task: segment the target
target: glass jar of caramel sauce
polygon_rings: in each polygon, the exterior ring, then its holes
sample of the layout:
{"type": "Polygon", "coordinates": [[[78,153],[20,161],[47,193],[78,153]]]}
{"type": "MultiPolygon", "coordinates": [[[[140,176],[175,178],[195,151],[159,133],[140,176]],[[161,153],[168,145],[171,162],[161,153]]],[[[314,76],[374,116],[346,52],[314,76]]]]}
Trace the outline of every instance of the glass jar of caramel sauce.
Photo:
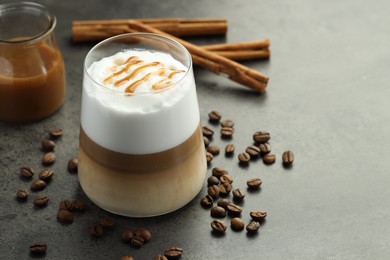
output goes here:
{"type": "Polygon", "coordinates": [[[39,4],[28,2],[0,4],[0,120],[14,122],[27,122],[36,121],[48,117],[60,108],[64,101],[66,84],[63,58],[54,38],[54,29],[56,25],[56,18],[43,6],[39,4]]]}

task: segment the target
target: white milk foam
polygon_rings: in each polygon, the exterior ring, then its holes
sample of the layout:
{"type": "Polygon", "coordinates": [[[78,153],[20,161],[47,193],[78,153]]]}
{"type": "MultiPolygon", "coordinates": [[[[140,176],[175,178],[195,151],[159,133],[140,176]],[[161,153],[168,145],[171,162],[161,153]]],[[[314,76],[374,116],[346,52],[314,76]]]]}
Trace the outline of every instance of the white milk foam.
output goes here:
{"type": "Polygon", "coordinates": [[[170,55],[165,53],[135,50],[127,50],[93,63],[87,70],[90,77],[84,74],[81,115],[81,126],[88,136],[99,145],[113,151],[129,154],[146,154],[164,151],[180,144],[190,137],[195,131],[199,124],[200,120],[196,89],[192,69],[189,69],[170,55]],[[134,55],[143,62],[130,67],[126,72],[115,75],[114,79],[107,80],[111,74],[121,70],[125,61],[134,55]],[[165,78],[173,71],[179,71],[169,79],[174,85],[156,92],[151,87],[165,78]],[[157,61],[158,65],[145,68],[134,77],[115,86],[115,82],[129,75],[139,67],[157,61]],[[140,80],[148,74],[163,68],[167,71],[165,76],[160,76],[156,73],[145,80],[140,80]],[[131,95],[125,93],[125,89],[137,80],[139,84],[131,95]]]}

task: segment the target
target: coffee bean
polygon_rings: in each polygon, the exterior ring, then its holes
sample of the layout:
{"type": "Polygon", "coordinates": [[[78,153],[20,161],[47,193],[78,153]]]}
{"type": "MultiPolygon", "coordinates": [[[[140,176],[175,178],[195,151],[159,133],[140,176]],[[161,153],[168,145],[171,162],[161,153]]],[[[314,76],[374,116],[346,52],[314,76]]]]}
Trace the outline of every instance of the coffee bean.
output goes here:
{"type": "Polygon", "coordinates": [[[21,176],[27,179],[29,179],[33,177],[34,173],[33,169],[29,167],[22,167],[21,169],[20,167],[20,172],[21,176]]]}
{"type": "Polygon", "coordinates": [[[121,236],[121,240],[126,243],[130,243],[131,239],[134,237],[134,233],[129,229],[127,228],[123,230],[121,236]]]}
{"type": "Polygon", "coordinates": [[[219,201],[218,199],[217,205],[225,209],[225,210],[227,209],[227,205],[231,203],[228,199],[220,199],[219,201]]]}
{"type": "Polygon", "coordinates": [[[212,197],[210,195],[206,195],[206,196],[202,198],[200,203],[202,207],[206,208],[210,208],[213,204],[213,200],[214,201],[212,197]]]}
{"type": "Polygon", "coordinates": [[[218,155],[220,151],[220,148],[217,146],[208,146],[206,150],[214,156],[214,155],[218,155]]]}
{"type": "Polygon", "coordinates": [[[39,191],[44,189],[47,185],[47,183],[45,181],[41,180],[37,180],[31,183],[31,190],[35,191],[39,191]]]}
{"type": "Polygon", "coordinates": [[[211,161],[213,160],[213,155],[211,154],[212,153],[206,152],[206,160],[208,164],[212,162],[211,161]]]}
{"type": "Polygon", "coordinates": [[[136,235],[130,240],[130,244],[134,247],[138,248],[142,246],[144,243],[144,239],[141,237],[136,235]]]}
{"type": "Polygon", "coordinates": [[[30,245],[30,252],[33,254],[44,254],[47,250],[47,244],[44,242],[36,242],[30,245]]]}
{"type": "Polygon", "coordinates": [[[228,119],[221,121],[220,124],[222,127],[229,127],[233,128],[234,124],[234,122],[232,120],[228,119]]]}
{"type": "Polygon", "coordinates": [[[271,148],[270,144],[266,143],[263,143],[259,145],[260,153],[261,155],[265,155],[271,152],[271,148]]]}
{"type": "Polygon", "coordinates": [[[95,237],[101,237],[103,235],[104,231],[104,230],[103,226],[102,226],[98,224],[96,225],[92,225],[89,229],[90,234],[95,237]]]}
{"type": "Polygon", "coordinates": [[[219,187],[216,185],[212,185],[208,187],[208,191],[207,191],[209,196],[212,196],[210,197],[215,198],[219,196],[219,187]]]}
{"type": "Polygon", "coordinates": [[[244,199],[245,195],[246,195],[245,192],[243,192],[240,188],[236,188],[238,189],[235,189],[232,191],[234,199],[240,200],[244,199]]]}
{"type": "Polygon", "coordinates": [[[85,210],[86,206],[85,202],[79,199],[75,199],[77,200],[73,200],[71,206],[71,210],[74,211],[83,212],[85,210]]]}
{"type": "Polygon", "coordinates": [[[214,132],[214,131],[211,127],[205,126],[203,126],[202,129],[203,136],[205,136],[209,138],[213,136],[214,132]]]}
{"type": "Polygon", "coordinates": [[[229,213],[230,214],[234,216],[237,216],[241,214],[242,210],[243,209],[239,206],[233,203],[229,203],[227,206],[227,209],[229,213]]]}
{"type": "Polygon", "coordinates": [[[207,115],[209,116],[209,120],[214,122],[218,122],[221,118],[221,114],[217,111],[212,111],[207,115]]]}
{"type": "Polygon", "coordinates": [[[59,209],[66,210],[72,210],[72,202],[69,200],[64,200],[60,201],[59,205],[59,209]]]}
{"type": "Polygon", "coordinates": [[[55,145],[54,141],[48,139],[44,139],[41,143],[42,149],[47,152],[53,151],[55,147],[55,145]]]}
{"type": "Polygon", "coordinates": [[[265,143],[269,141],[270,139],[270,134],[267,132],[262,131],[258,131],[253,134],[253,140],[257,143],[265,143]]]}
{"type": "Polygon", "coordinates": [[[135,259],[131,256],[123,256],[119,259],[122,260],[133,260],[135,259]]]}
{"type": "Polygon", "coordinates": [[[41,196],[38,196],[34,199],[33,204],[38,207],[45,207],[47,204],[49,200],[49,198],[48,197],[44,195],[39,195],[41,196]]]}
{"type": "Polygon", "coordinates": [[[57,220],[61,223],[65,224],[69,224],[73,222],[74,217],[73,213],[66,209],[59,209],[57,213],[57,220]]]}
{"type": "Polygon", "coordinates": [[[215,233],[221,234],[225,233],[225,232],[227,228],[227,226],[225,222],[221,220],[213,220],[211,223],[211,227],[215,233]]]}
{"type": "Polygon", "coordinates": [[[154,256],[153,260],[168,260],[168,258],[163,255],[158,255],[154,256]]]}
{"type": "Polygon", "coordinates": [[[171,260],[179,259],[183,254],[183,249],[180,247],[170,247],[164,251],[164,256],[171,260]]]}
{"type": "Polygon", "coordinates": [[[287,167],[291,166],[294,160],[294,155],[292,151],[285,151],[284,153],[283,151],[282,157],[282,161],[284,166],[287,167]]]}
{"type": "Polygon", "coordinates": [[[50,180],[54,173],[55,172],[51,169],[44,169],[40,172],[39,177],[40,179],[44,181],[46,181],[50,180]]]}
{"type": "Polygon", "coordinates": [[[24,189],[19,189],[16,194],[16,196],[17,200],[22,201],[26,201],[29,195],[29,193],[24,189]]]}
{"type": "Polygon", "coordinates": [[[215,176],[209,176],[207,180],[208,186],[214,185],[218,185],[219,183],[219,179],[215,176]]]}
{"type": "Polygon", "coordinates": [[[203,141],[206,148],[209,146],[210,142],[210,140],[205,136],[203,136],[203,141]]]}
{"type": "Polygon", "coordinates": [[[257,158],[260,154],[260,148],[256,146],[248,146],[246,149],[246,153],[248,153],[252,159],[255,158],[257,158]]]}
{"type": "Polygon", "coordinates": [[[232,187],[230,183],[228,182],[224,182],[219,185],[218,184],[219,190],[219,196],[228,196],[232,189],[232,187]]]}
{"type": "Polygon", "coordinates": [[[260,227],[260,226],[259,222],[255,221],[251,221],[246,227],[246,229],[248,233],[253,234],[257,232],[260,227]]]}
{"type": "Polygon", "coordinates": [[[258,189],[261,185],[262,184],[262,180],[259,178],[250,178],[252,179],[247,180],[247,185],[249,189],[258,189]]]}
{"type": "Polygon", "coordinates": [[[114,227],[116,223],[115,222],[113,219],[106,217],[102,217],[100,220],[100,225],[104,227],[102,228],[110,228],[114,227]]]}
{"type": "Polygon", "coordinates": [[[256,211],[252,211],[250,212],[250,216],[253,220],[258,222],[262,221],[266,218],[267,214],[267,212],[258,210],[256,211]]]}
{"type": "Polygon", "coordinates": [[[243,152],[238,155],[238,159],[241,164],[248,164],[250,160],[250,156],[247,152],[243,152]]]}
{"type": "Polygon", "coordinates": [[[227,174],[228,174],[228,171],[225,170],[219,167],[214,167],[212,170],[212,175],[218,178],[220,178],[222,175],[227,174]]]}
{"type": "Polygon", "coordinates": [[[211,208],[210,215],[211,213],[211,217],[218,218],[223,218],[225,217],[227,213],[225,209],[223,207],[217,206],[213,206],[215,207],[211,208]]]}
{"type": "Polygon", "coordinates": [[[233,154],[235,150],[235,146],[232,144],[228,144],[227,146],[226,144],[225,151],[225,155],[229,155],[233,154]]]}
{"type": "Polygon", "coordinates": [[[221,183],[227,183],[232,184],[233,182],[233,177],[229,174],[223,174],[219,179],[221,183]]]}
{"type": "Polygon", "coordinates": [[[273,164],[275,162],[276,158],[274,154],[269,153],[263,156],[263,162],[268,165],[273,164]]]}
{"type": "Polygon", "coordinates": [[[234,129],[231,127],[222,127],[220,131],[222,139],[223,138],[230,138],[232,137],[234,133],[234,129]]]}
{"type": "Polygon", "coordinates": [[[42,164],[45,165],[50,165],[54,163],[56,159],[56,156],[54,152],[48,152],[45,154],[44,155],[42,159],[42,164]]]}
{"type": "Polygon", "coordinates": [[[244,229],[245,225],[242,219],[237,217],[235,217],[231,219],[231,228],[236,231],[240,231],[244,229]]]}
{"type": "Polygon", "coordinates": [[[135,236],[140,236],[142,239],[143,237],[143,239],[145,243],[149,242],[152,238],[151,232],[147,229],[142,227],[140,228],[138,228],[135,233],[137,235],[135,236]]]}
{"type": "Polygon", "coordinates": [[[77,173],[78,171],[78,158],[71,158],[68,162],[68,171],[72,173],[77,173]]]}
{"type": "Polygon", "coordinates": [[[54,129],[50,129],[49,134],[51,138],[56,139],[62,136],[63,132],[62,129],[58,128],[52,128],[54,129]]]}

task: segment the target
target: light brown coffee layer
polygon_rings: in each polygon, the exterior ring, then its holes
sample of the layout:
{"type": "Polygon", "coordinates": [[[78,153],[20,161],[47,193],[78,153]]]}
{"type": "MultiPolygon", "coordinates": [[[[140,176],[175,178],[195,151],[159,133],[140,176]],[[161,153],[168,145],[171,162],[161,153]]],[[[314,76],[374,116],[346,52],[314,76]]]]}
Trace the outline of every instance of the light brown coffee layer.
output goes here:
{"type": "Polygon", "coordinates": [[[101,146],[96,143],[91,139],[87,135],[81,127],[80,132],[80,146],[89,157],[96,162],[98,162],[104,166],[113,169],[128,171],[146,172],[169,168],[180,163],[193,153],[198,146],[203,143],[201,128],[200,123],[195,132],[183,143],[177,146],[162,152],[142,155],[126,154],[112,151],[101,146]]]}
{"type": "MultiPolygon", "coordinates": [[[[140,217],[152,216],[164,214],[175,210],[183,206],[193,199],[199,192],[202,188],[205,180],[207,165],[205,157],[205,150],[202,142],[198,142],[195,146],[189,146],[187,151],[181,151],[187,155],[169,164],[169,168],[165,167],[159,169],[151,170],[150,165],[156,162],[143,160],[149,169],[147,172],[135,170],[131,167],[127,170],[116,167],[110,167],[97,161],[86,152],[84,147],[80,144],[79,151],[79,155],[78,174],[81,186],[86,194],[95,204],[108,211],[125,216],[140,217]]],[[[201,129],[197,128],[194,136],[201,136],[201,129]]],[[[160,155],[165,156],[163,151],[160,155]]],[[[145,155],[146,159],[150,155],[145,155]]]]}

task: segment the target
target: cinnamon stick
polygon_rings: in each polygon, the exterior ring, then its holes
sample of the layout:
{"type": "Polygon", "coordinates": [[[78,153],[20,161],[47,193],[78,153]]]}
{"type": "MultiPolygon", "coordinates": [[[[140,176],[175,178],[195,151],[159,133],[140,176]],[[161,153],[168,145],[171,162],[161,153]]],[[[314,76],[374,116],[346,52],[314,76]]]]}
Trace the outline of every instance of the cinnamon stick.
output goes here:
{"type": "Polygon", "coordinates": [[[244,50],[220,51],[214,51],[212,52],[220,55],[226,58],[237,61],[257,59],[268,59],[270,56],[270,52],[267,48],[262,50],[244,50]]]}
{"type": "Polygon", "coordinates": [[[265,90],[268,82],[268,77],[261,73],[231,60],[220,55],[204,49],[160,30],[135,20],[129,20],[129,28],[135,30],[142,32],[146,32],[160,34],[171,38],[182,44],[191,53],[194,63],[195,63],[217,74],[223,73],[228,75],[229,78],[234,81],[257,91],[262,92],[265,90]]]}
{"type": "Polygon", "coordinates": [[[249,41],[237,43],[230,43],[220,44],[206,45],[200,46],[203,48],[207,50],[214,51],[222,51],[243,50],[248,50],[265,49],[269,47],[270,43],[269,39],[260,39],[262,40],[249,41]]]}

